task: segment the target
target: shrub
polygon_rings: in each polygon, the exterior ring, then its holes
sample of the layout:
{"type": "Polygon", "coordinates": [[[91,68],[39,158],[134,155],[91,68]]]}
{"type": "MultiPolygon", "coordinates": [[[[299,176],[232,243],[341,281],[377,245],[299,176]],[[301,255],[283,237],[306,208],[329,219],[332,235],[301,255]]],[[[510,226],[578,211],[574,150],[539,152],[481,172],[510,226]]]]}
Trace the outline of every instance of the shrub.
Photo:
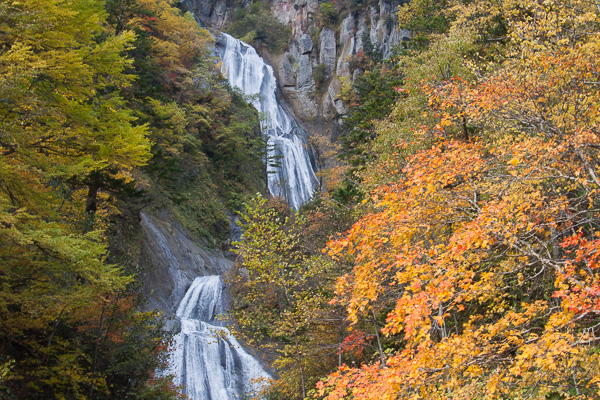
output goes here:
{"type": "Polygon", "coordinates": [[[328,27],[332,29],[336,28],[338,21],[339,12],[336,6],[332,3],[327,2],[321,4],[318,12],[316,18],[319,24],[319,25],[328,27]]]}
{"type": "Polygon", "coordinates": [[[267,49],[275,53],[281,53],[287,46],[291,40],[291,28],[279,22],[273,15],[267,3],[263,3],[259,1],[255,1],[249,7],[239,8],[233,13],[231,22],[225,29],[226,32],[245,41],[250,40],[250,44],[255,45],[261,43],[265,45],[267,49]]]}
{"type": "Polygon", "coordinates": [[[326,65],[321,63],[316,66],[313,70],[313,75],[317,89],[322,90],[328,78],[327,69],[326,65]]]}

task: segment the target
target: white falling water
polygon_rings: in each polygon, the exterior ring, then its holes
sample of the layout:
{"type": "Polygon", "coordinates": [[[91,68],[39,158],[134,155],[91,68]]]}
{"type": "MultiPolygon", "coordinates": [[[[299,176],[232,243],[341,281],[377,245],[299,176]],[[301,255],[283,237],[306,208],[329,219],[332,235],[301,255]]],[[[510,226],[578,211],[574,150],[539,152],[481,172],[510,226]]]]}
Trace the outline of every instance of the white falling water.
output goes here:
{"type": "Polygon", "coordinates": [[[228,400],[241,399],[260,390],[266,383],[269,377],[258,361],[244,350],[219,319],[219,315],[226,315],[227,309],[224,290],[225,285],[220,276],[204,276],[194,280],[180,304],[176,313],[181,323],[181,330],[174,338],[174,350],[171,354],[170,368],[165,372],[174,376],[174,384],[183,386],[185,394],[192,400],[228,400]]]}
{"type": "Polygon", "coordinates": [[[239,88],[243,94],[250,97],[250,101],[261,115],[261,128],[267,133],[269,149],[268,158],[277,160],[280,165],[276,167],[268,166],[268,187],[272,195],[284,197],[293,208],[298,209],[300,205],[312,197],[317,187],[317,179],[306,148],[306,134],[293,118],[278,102],[276,98],[276,81],[272,67],[266,64],[253,47],[229,35],[223,33],[224,42],[220,49],[220,56],[222,60],[222,72],[227,78],[232,87],[239,88]]]}

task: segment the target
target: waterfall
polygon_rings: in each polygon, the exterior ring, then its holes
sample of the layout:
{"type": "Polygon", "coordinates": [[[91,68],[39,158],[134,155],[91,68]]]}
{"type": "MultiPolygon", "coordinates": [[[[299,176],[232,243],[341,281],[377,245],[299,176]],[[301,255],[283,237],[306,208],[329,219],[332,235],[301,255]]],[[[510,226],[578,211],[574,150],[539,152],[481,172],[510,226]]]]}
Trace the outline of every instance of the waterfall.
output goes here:
{"type": "MultiPolygon", "coordinates": [[[[174,337],[174,347],[171,352],[168,370],[160,373],[174,376],[174,384],[181,387],[190,400],[229,400],[240,399],[259,392],[264,388],[270,377],[257,360],[245,351],[218,317],[227,315],[228,298],[224,282],[219,275],[196,277],[179,304],[176,315],[180,323],[180,330],[174,337]]],[[[309,156],[307,140],[308,136],[290,114],[278,102],[276,96],[276,82],[272,67],[268,65],[259,57],[254,48],[222,32],[217,49],[222,61],[222,70],[232,87],[240,89],[260,114],[261,127],[267,138],[267,162],[268,187],[271,194],[285,198],[291,207],[297,209],[312,197],[318,186],[318,181],[309,156]]],[[[172,253],[164,242],[158,240],[171,266],[172,253]]]]}
{"type": "Polygon", "coordinates": [[[298,209],[300,205],[310,199],[317,188],[317,179],[307,151],[307,134],[294,119],[278,102],[276,96],[276,81],[272,67],[266,64],[253,47],[223,32],[218,51],[222,61],[222,71],[232,86],[239,89],[248,97],[250,102],[260,113],[262,130],[266,133],[268,148],[268,160],[276,160],[277,166],[267,165],[268,181],[268,187],[271,194],[285,198],[291,207],[298,209]]]}
{"type": "Polygon", "coordinates": [[[244,350],[237,341],[224,326],[219,316],[227,316],[227,296],[224,282],[220,276],[204,276],[195,279],[186,293],[176,312],[181,324],[181,330],[174,338],[174,349],[171,353],[170,367],[166,373],[175,376],[174,383],[184,388],[184,393],[192,400],[229,400],[245,398],[244,396],[259,392],[270,378],[258,361],[244,350]]]}

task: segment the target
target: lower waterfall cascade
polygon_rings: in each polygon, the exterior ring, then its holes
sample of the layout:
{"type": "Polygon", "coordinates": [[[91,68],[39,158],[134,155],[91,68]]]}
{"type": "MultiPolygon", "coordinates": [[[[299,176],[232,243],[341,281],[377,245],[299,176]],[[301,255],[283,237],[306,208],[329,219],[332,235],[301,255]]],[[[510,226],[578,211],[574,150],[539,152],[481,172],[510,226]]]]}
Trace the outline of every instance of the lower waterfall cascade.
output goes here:
{"type": "Polygon", "coordinates": [[[258,361],[245,351],[224,325],[221,316],[226,316],[227,308],[225,283],[219,275],[198,277],[191,284],[176,312],[181,324],[180,332],[174,336],[174,349],[171,353],[170,366],[164,373],[173,375],[175,385],[183,387],[183,392],[192,400],[232,400],[258,393],[266,384],[270,377],[258,361]]]}
{"type": "Polygon", "coordinates": [[[305,202],[311,199],[318,187],[318,181],[309,157],[307,134],[287,111],[279,103],[276,96],[276,79],[271,66],[265,63],[253,47],[225,33],[220,33],[221,39],[218,45],[218,52],[222,61],[221,68],[232,87],[240,89],[244,95],[248,96],[250,102],[260,113],[262,131],[266,132],[268,148],[268,160],[276,160],[280,165],[275,166],[267,165],[268,183],[269,190],[272,195],[284,197],[290,206],[297,209],[305,202]]]}

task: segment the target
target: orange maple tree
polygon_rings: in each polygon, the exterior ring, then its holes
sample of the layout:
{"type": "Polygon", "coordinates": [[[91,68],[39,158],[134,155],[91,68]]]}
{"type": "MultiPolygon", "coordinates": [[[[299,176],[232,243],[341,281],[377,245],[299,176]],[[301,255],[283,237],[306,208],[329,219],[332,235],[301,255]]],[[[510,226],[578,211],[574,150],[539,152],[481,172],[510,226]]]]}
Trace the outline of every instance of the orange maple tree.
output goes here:
{"type": "Polygon", "coordinates": [[[425,114],[434,117],[421,124],[414,137],[434,137],[433,144],[395,163],[404,165],[395,178],[373,189],[369,202],[373,210],[356,223],[341,239],[329,243],[328,252],[333,258],[353,261],[353,271],[338,280],[338,300],[346,305],[351,320],[357,322],[363,316],[390,306],[383,334],[401,338],[403,343],[390,351],[385,363],[341,368],[318,384],[319,396],[329,399],[367,399],[600,398],[600,362],[598,350],[600,319],[600,228],[598,196],[598,132],[600,21],[596,4],[582,0],[512,0],[498,3],[480,0],[454,6],[462,12],[451,29],[467,29],[469,18],[474,25],[500,17],[508,30],[503,60],[484,70],[474,71],[469,82],[459,77],[421,83],[420,91],[428,99],[425,114]]]}

